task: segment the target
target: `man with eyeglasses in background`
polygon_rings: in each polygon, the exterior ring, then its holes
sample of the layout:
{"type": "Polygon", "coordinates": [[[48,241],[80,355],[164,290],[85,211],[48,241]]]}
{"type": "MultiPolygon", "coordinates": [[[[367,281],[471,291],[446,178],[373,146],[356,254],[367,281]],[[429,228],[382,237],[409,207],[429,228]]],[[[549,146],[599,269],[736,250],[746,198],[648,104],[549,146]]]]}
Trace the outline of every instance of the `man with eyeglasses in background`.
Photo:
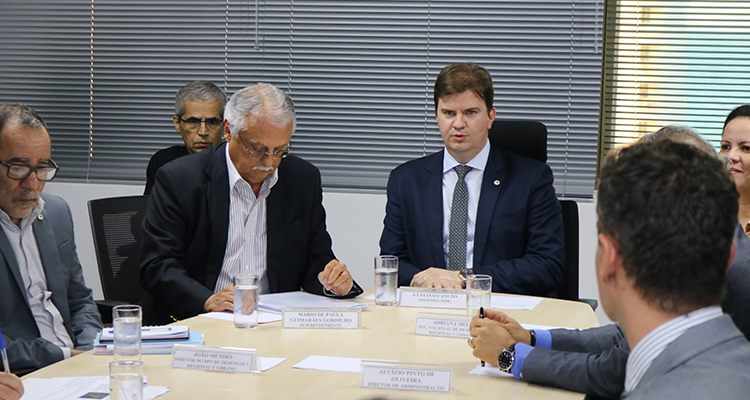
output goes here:
{"type": "Polygon", "coordinates": [[[335,297],[353,297],[363,293],[345,266],[335,258],[325,223],[320,173],[312,164],[290,154],[289,142],[296,125],[294,106],[289,95],[269,84],[261,83],[243,89],[234,94],[227,105],[224,131],[226,143],[195,155],[174,161],[158,171],[143,223],[143,237],[141,251],[141,281],[146,292],[141,302],[145,324],[163,324],[194,316],[202,312],[233,310],[232,277],[241,272],[259,276],[259,294],[304,290],[310,293],[335,297]]]}
{"type": "Polygon", "coordinates": [[[77,256],[71,212],[67,203],[59,197],[42,193],[45,183],[55,178],[58,168],[51,158],[51,142],[44,121],[34,110],[19,104],[0,105],[0,229],[0,329],[3,335],[12,372],[21,373],[37,369],[81,353],[92,348],[96,333],[103,327],[91,291],[85,284],[81,266],[77,256]]]}
{"type": "Polygon", "coordinates": [[[175,129],[182,137],[185,145],[176,145],[160,150],[151,157],[147,169],[147,181],[143,195],[149,195],[153,187],[156,171],[162,166],[180,157],[200,152],[212,146],[220,144],[223,131],[223,115],[226,102],[226,93],[212,83],[205,81],[194,81],[182,87],[177,93],[175,100],[175,113],[173,120],[175,129]]]}

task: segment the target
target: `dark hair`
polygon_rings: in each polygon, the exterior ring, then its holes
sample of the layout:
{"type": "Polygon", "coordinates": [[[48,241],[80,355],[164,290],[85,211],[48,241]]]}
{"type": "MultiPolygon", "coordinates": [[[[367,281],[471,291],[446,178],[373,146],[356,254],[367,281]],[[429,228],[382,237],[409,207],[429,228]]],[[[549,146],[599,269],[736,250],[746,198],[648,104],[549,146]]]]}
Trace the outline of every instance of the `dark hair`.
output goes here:
{"type": "Polygon", "coordinates": [[[600,173],[597,207],[599,233],[607,234],[615,240],[627,276],[634,279],[636,289],[650,305],[668,313],[683,314],[699,308],[720,303],[735,229],[739,195],[733,180],[719,160],[690,145],[666,140],[649,143],[637,143],[609,156],[600,173]]]}
{"type": "Polygon", "coordinates": [[[0,134],[2,133],[6,125],[13,123],[32,128],[44,128],[46,131],[46,125],[42,118],[31,108],[21,104],[6,104],[4,105],[0,105],[0,134]]]}
{"type": "Polygon", "coordinates": [[[456,63],[443,68],[437,77],[434,88],[434,97],[435,111],[437,112],[439,99],[453,94],[457,94],[469,90],[473,92],[479,97],[483,99],[486,105],[488,114],[491,110],[493,105],[494,92],[492,83],[492,79],[488,71],[479,65],[472,63],[456,63]]]}
{"type": "Polygon", "coordinates": [[[746,104],[738,107],[732,110],[725,120],[724,127],[726,127],[728,123],[737,118],[742,117],[750,118],[750,104],[746,104]]]}

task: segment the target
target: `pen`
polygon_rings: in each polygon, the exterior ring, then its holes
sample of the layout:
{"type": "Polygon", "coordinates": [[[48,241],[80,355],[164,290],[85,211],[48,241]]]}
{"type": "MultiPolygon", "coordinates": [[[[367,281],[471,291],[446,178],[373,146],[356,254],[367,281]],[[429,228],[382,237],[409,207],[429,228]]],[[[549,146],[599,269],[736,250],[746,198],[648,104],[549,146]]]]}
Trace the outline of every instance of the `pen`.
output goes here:
{"type": "MultiPolygon", "coordinates": [[[[484,318],[484,311],[483,307],[480,307],[479,312],[479,318],[482,319],[484,318]]],[[[485,365],[485,363],[482,359],[481,364],[482,367],[486,366],[485,365]]]]}
{"type": "Polygon", "coordinates": [[[0,352],[2,356],[2,360],[5,373],[11,374],[9,373],[11,373],[7,356],[7,354],[2,334],[0,331],[0,352]]]}

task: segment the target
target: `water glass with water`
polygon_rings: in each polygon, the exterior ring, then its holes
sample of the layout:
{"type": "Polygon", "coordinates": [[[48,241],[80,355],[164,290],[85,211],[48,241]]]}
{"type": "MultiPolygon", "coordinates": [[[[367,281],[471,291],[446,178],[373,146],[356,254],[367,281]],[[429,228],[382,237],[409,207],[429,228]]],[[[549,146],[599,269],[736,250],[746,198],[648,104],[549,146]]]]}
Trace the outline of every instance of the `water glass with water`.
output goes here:
{"type": "Polygon", "coordinates": [[[143,362],[135,360],[118,360],[109,363],[110,383],[110,400],[143,400],[143,362]]]}
{"type": "Polygon", "coordinates": [[[399,257],[391,255],[381,255],[375,257],[374,263],[375,273],[375,301],[376,305],[391,306],[397,304],[398,259],[399,257]]]}
{"type": "Polygon", "coordinates": [[[467,300],[467,315],[477,315],[480,307],[486,308],[490,308],[491,304],[492,277],[488,275],[469,275],[466,282],[467,300]]]}
{"type": "Polygon", "coordinates": [[[258,326],[258,277],[255,275],[240,274],[233,277],[234,293],[233,291],[234,313],[234,323],[236,328],[253,328],[258,326]]]}
{"type": "Polygon", "coordinates": [[[141,307],[137,305],[121,305],[113,307],[114,348],[115,360],[141,360],[141,328],[142,314],[141,307]]]}

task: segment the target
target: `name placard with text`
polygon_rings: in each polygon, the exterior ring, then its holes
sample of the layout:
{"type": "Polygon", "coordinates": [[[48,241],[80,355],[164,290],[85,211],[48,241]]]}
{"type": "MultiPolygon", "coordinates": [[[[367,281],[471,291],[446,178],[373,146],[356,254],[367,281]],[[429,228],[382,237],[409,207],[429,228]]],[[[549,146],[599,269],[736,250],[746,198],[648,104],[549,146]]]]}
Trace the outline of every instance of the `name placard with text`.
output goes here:
{"type": "Polygon", "coordinates": [[[453,366],[418,364],[362,362],[362,387],[384,389],[435,392],[450,392],[452,388],[452,382],[453,366]]]}
{"type": "Polygon", "coordinates": [[[425,313],[419,313],[416,324],[415,334],[431,336],[448,337],[466,339],[470,338],[470,324],[472,316],[466,315],[425,313]]]}
{"type": "Polygon", "coordinates": [[[399,290],[400,296],[399,301],[399,305],[403,307],[443,308],[446,309],[466,309],[466,291],[462,289],[447,289],[421,288],[401,287],[399,290]]]}
{"type": "Polygon", "coordinates": [[[308,329],[359,329],[361,325],[361,308],[293,308],[285,307],[282,312],[283,328],[308,329]]]}
{"type": "Polygon", "coordinates": [[[174,345],[172,356],[172,368],[178,368],[222,372],[243,373],[260,372],[258,353],[256,349],[205,346],[185,345],[174,345]]]}

